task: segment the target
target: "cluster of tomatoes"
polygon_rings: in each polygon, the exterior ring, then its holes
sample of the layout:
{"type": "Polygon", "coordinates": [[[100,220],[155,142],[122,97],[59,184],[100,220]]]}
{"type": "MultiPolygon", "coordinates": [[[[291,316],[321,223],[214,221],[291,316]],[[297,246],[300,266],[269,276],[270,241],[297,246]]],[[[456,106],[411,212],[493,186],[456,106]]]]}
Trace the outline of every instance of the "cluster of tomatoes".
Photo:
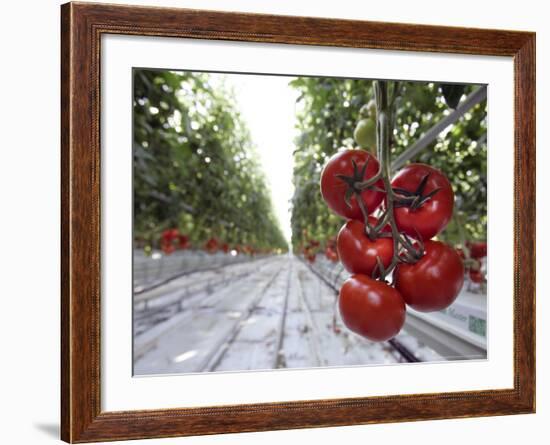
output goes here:
{"type": "Polygon", "coordinates": [[[171,228],[163,231],[161,235],[160,244],[161,249],[166,255],[173,253],[177,249],[184,250],[190,247],[190,241],[188,236],[181,234],[177,228],[171,228]]]}
{"type": "MultiPolygon", "coordinates": [[[[323,251],[321,247],[320,242],[316,240],[310,240],[305,243],[305,245],[301,248],[301,252],[304,258],[311,264],[315,262],[317,254],[323,251]]],[[[327,259],[332,262],[338,262],[338,255],[336,247],[336,238],[332,238],[325,243],[324,254],[327,259]]]]}
{"type": "MultiPolygon", "coordinates": [[[[181,234],[177,228],[172,228],[162,231],[160,239],[160,248],[167,256],[177,250],[183,250],[191,248],[191,244],[190,239],[187,235],[181,234]]],[[[203,244],[203,250],[210,254],[214,254],[218,252],[228,253],[233,250],[237,254],[242,254],[254,255],[258,253],[269,253],[268,251],[255,248],[249,245],[236,245],[232,247],[226,242],[221,241],[215,237],[211,237],[203,244]]]]}
{"type": "Polygon", "coordinates": [[[482,261],[487,255],[487,243],[483,241],[466,241],[466,248],[469,255],[466,255],[463,249],[459,248],[458,247],[457,252],[461,258],[465,261],[465,266],[467,270],[469,278],[473,283],[480,284],[486,281],[485,273],[482,269],[482,261]]]}
{"type": "Polygon", "coordinates": [[[326,242],[324,254],[327,259],[332,262],[338,262],[339,258],[337,251],[337,241],[336,237],[332,237],[334,238],[331,238],[326,242]]]}
{"type": "Polygon", "coordinates": [[[316,254],[319,248],[320,244],[321,243],[317,240],[313,239],[311,240],[307,240],[302,247],[301,250],[304,257],[308,262],[312,264],[314,263],[316,258],[316,254]]]}
{"type": "Polygon", "coordinates": [[[217,238],[213,237],[206,242],[204,246],[204,250],[211,254],[213,254],[219,251],[223,251],[224,253],[228,253],[230,249],[228,244],[226,243],[221,243],[217,238]]]}
{"type": "Polygon", "coordinates": [[[448,307],[456,298],[462,287],[464,279],[464,267],[462,259],[453,247],[432,239],[446,227],[452,217],[454,202],[452,187],[445,175],[433,167],[423,164],[411,164],[399,171],[391,181],[391,191],[386,190],[382,178],[372,184],[368,180],[378,175],[380,166],[376,158],[366,151],[357,149],[339,152],[329,159],[321,174],[321,193],[328,207],[337,214],[347,219],[337,236],[336,247],[341,262],[351,276],[340,289],[338,305],[344,324],[351,330],[373,341],[383,341],[394,337],[404,324],[407,305],[419,311],[437,311],[448,307]],[[384,278],[392,270],[394,281],[390,285],[384,278]],[[389,207],[393,208],[392,215],[388,215],[389,207]]]}

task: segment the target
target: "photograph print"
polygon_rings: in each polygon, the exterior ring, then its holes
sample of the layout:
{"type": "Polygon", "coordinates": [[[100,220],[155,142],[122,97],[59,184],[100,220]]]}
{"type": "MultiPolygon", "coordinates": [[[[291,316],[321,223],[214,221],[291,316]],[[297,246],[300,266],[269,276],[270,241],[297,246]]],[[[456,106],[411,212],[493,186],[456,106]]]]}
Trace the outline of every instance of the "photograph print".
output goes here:
{"type": "Polygon", "coordinates": [[[133,376],[216,372],[362,366],[487,359],[487,85],[420,81],[212,72],[133,68],[133,92],[133,376]]]}

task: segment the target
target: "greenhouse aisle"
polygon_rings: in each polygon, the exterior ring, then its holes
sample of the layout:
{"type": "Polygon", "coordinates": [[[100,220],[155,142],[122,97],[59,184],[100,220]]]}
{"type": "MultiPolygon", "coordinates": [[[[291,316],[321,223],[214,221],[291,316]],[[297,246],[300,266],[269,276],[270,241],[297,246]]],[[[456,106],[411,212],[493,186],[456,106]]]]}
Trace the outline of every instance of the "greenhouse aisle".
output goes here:
{"type": "MultiPolygon", "coordinates": [[[[156,279],[148,284],[136,277],[136,291],[134,295],[134,375],[141,375],[290,368],[300,368],[398,363],[410,361],[441,361],[442,357],[403,330],[394,341],[379,343],[370,342],[352,333],[343,326],[336,310],[336,293],[329,280],[342,279],[325,271],[325,277],[298,257],[284,254],[237,261],[221,255],[210,260],[209,267],[201,266],[195,259],[191,271],[173,276],[174,269],[165,266],[172,274],[170,279],[156,272],[156,279]]],[[[330,266],[321,256],[317,262],[319,266],[330,266]]]]}

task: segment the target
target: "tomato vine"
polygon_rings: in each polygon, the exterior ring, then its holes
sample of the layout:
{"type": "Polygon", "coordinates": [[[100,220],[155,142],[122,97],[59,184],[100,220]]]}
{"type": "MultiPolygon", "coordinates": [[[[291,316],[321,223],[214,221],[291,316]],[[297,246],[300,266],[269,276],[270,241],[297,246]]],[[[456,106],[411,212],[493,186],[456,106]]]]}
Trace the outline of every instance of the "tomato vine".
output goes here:
{"type": "MultiPolygon", "coordinates": [[[[411,164],[399,171],[395,177],[391,179],[391,141],[393,133],[395,105],[401,89],[401,83],[378,80],[373,82],[376,111],[376,159],[362,149],[348,149],[334,155],[328,159],[321,173],[320,184],[321,194],[328,207],[335,213],[348,219],[338,234],[337,247],[342,263],[351,275],[342,286],[339,293],[339,310],[345,325],[351,330],[373,341],[388,340],[399,333],[405,321],[405,303],[419,311],[443,310],[452,304],[462,289],[465,271],[463,261],[455,248],[432,238],[444,231],[452,216],[455,197],[448,179],[442,172],[426,164],[411,164]],[[391,238],[392,248],[381,242],[379,238],[391,238]],[[380,207],[375,198],[381,192],[385,197],[380,207]],[[378,212],[378,218],[371,224],[372,212],[378,212]],[[370,162],[376,162],[376,170],[368,168],[370,162]],[[386,280],[390,272],[392,276],[391,286],[386,280]],[[388,257],[391,250],[391,263],[388,257]]],[[[456,91],[452,88],[453,106],[456,106],[456,91]]]]}

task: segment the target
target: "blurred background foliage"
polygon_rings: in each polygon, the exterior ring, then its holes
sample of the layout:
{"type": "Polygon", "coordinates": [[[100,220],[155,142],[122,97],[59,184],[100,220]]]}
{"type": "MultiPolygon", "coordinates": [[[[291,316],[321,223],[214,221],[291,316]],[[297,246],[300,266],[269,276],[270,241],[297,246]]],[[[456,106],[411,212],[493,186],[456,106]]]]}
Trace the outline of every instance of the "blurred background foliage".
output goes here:
{"type": "Polygon", "coordinates": [[[247,245],[259,250],[287,249],[287,243],[279,227],[273,210],[269,192],[250,136],[236,108],[233,93],[222,84],[213,85],[208,74],[141,69],[135,69],[133,73],[134,98],[133,102],[134,210],[134,244],[149,251],[158,246],[163,230],[175,228],[190,238],[191,245],[201,248],[207,240],[213,237],[234,247],[247,245]]]}
{"type": "MultiPolygon", "coordinates": [[[[341,218],[331,213],[322,200],[319,190],[320,173],[328,158],[341,148],[353,148],[358,145],[354,140],[354,130],[361,119],[374,119],[372,81],[363,79],[349,79],[301,77],[292,81],[291,85],[299,91],[297,125],[299,135],[296,140],[295,163],[293,178],[295,190],[292,200],[292,242],[295,252],[318,242],[327,246],[338,232],[343,222],[341,218]]],[[[456,195],[455,216],[449,225],[438,238],[459,246],[466,240],[484,240],[486,236],[487,167],[486,130],[487,123],[486,100],[470,110],[411,161],[427,163],[441,170],[448,176],[456,195]]],[[[449,105],[456,107],[456,103],[478,87],[473,85],[456,86],[422,82],[402,82],[401,95],[397,103],[392,149],[393,159],[414,143],[429,129],[451,111],[449,105]]],[[[362,138],[364,147],[374,152],[376,147],[368,146],[368,138],[362,138]]]]}

